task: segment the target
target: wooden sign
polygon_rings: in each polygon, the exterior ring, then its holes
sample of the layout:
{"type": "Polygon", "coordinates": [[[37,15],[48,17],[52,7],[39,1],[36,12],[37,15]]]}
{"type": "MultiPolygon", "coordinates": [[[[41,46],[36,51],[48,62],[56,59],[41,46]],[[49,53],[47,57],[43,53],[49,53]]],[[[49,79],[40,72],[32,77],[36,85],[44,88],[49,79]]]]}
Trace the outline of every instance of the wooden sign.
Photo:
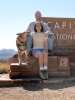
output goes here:
{"type": "Polygon", "coordinates": [[[47,17],[43,17],[42,20],[47,23],[48,23],[48,24],[52,30],[57,29],[63,29],[70,30],[74,29],[75,31],[74,27],[75,29],[75,18],[55,18],[47,17]]]}
{"type": "Polygon", "coordinates": [[[42,20],[47,23],[51,30],[54,34],[54,49],[62,49],[63,53],[65,51],[67,51],[67,53],[71,52],[72,53],[73,52],[74,54],[75,48],[75,18],[57,18],[43,17],[42,20]]]}

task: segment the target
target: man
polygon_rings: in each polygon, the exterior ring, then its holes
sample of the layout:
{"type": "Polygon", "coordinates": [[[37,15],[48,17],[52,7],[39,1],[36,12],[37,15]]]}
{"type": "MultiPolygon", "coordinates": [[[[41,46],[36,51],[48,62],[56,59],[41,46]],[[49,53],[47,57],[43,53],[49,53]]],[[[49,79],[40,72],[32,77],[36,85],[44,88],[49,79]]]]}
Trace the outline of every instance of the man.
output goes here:
{"type": "MultiPolygon", "coordinates": [[[[49,46],[48,41],[49,43],[48,37],[49,33],[50,35],[54,34],[50,31],[50,29],[47,24],[42,21],[41,20],[42,15],[40,11],[36,11],[35,14],[35,21],[30,23],[27,30],[25,31],[29,33],[27,39],[27,49],[28,53],[31,52],[32,42],[33,44],[32,39],[32,35],[36,33],[35,32],[34,28],[36,24],[37,23],[41,23],[41,24],[43,27],[43,32],[46,34],[44,35],[48,38],[45,38],[47,42],[45,43],[47,43],[46,46],[48,44],[49,46]]],[[[41,53],[39,56],[40,60],[39,59],[40,73],[40,77],[43,79],[48,79],[48,51],[46,53],[45,51],[42,59],[41,53]],[[41,62],[44,62],[44,66],[43,63],[41,62]],[[42,60],[43,58],[43,61],[42,60]]],[[[47,48],[48,49],[48,45],[47,48]]]]}

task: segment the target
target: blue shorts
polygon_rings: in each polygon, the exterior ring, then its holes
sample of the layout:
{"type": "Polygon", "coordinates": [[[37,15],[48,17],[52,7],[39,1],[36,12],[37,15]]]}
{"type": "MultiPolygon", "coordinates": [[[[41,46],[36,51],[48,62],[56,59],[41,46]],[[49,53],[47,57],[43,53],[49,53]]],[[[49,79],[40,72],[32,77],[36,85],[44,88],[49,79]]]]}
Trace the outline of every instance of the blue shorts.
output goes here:
{"type": "Polygon", "coordinates": [[[35,54],[41,53],[45,51],[45,49],[43,48],[32,48],[32,53],[35,54]]]}

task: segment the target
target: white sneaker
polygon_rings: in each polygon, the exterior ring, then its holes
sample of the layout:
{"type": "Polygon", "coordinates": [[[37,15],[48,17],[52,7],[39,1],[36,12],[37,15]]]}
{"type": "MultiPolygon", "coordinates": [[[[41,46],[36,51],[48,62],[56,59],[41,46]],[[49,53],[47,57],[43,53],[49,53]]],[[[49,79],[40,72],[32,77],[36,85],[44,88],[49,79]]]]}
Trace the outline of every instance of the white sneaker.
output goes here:
{"type": "Polygon", "coordinates": [[[28,63],[26,62],[24,62],[20,64],[24,65],[28,65],[28,63]]]}

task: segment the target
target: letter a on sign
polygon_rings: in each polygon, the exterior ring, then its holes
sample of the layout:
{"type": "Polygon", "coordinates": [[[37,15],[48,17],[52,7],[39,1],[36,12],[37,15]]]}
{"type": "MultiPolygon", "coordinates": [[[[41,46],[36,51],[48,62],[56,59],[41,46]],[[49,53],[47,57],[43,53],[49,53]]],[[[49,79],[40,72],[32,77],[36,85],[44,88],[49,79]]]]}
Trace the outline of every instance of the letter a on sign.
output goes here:
{"type": "Polygon", "coordinates": [[[60,26],[58,22],[55,23],[55,28],[60,28],[60,26]]]}

